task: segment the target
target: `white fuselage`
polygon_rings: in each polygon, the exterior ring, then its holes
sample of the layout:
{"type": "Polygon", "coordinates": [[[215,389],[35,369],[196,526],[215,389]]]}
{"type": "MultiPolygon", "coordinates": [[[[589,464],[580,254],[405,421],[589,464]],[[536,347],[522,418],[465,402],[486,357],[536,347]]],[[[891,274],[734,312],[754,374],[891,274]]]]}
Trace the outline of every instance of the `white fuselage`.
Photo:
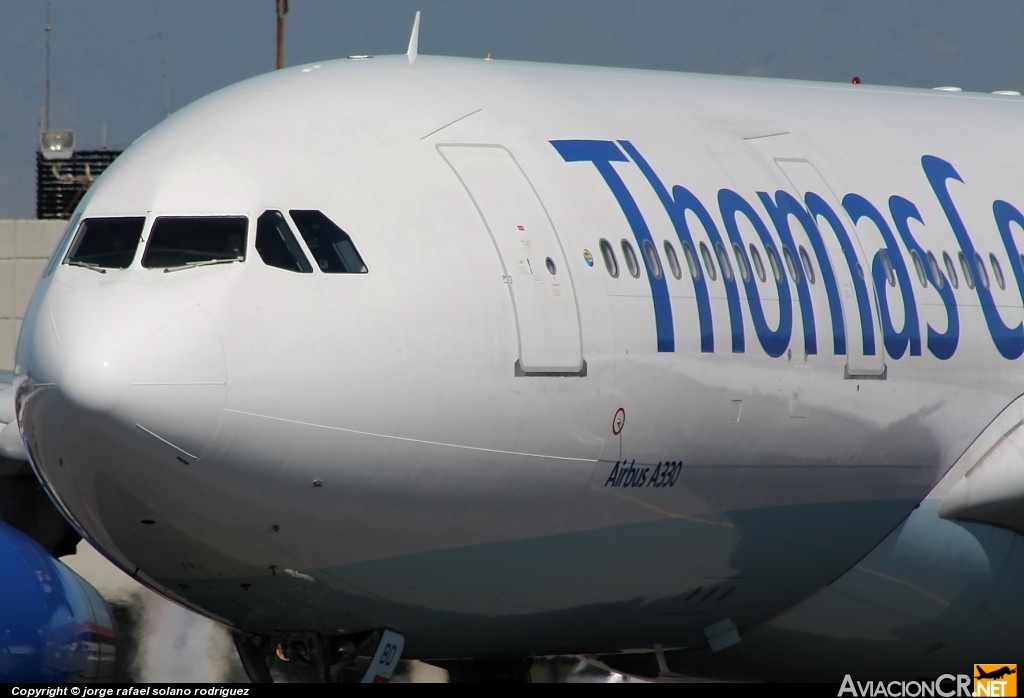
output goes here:
{"type": "Polygon", "coordinates": [[[1015,98],[433,58],[392,57],[311,65],[256,78],[200,101],[145,135],[119,158],[88,194],[32,299],[19,345],[22,430],[37,471],[70,518],[113,562],[170,597],[246,631],[313,630],[327,635],[387,626],[406,633],[408,656],[451,657],[704,647],[723,621],[745,634],[812,596],[855,565],[908,517],[991,421],[1023,392],[1024,306],[1024,103],[1015,98]],[[349,234],[367,267],[362,274],[297,273],[265,265],[254,247],[254,222],[265,211],[318,210],[349,234]],[[245,262],[166,270],[141,265],[150,226],[161,216],[244,216],[250,221],[245,262]],[[139,252],[127,268],[99,270],[63,263],[79,220],[145,216],[139,252]],[[693,278],[684,242],[701,268],[693,278]]]}

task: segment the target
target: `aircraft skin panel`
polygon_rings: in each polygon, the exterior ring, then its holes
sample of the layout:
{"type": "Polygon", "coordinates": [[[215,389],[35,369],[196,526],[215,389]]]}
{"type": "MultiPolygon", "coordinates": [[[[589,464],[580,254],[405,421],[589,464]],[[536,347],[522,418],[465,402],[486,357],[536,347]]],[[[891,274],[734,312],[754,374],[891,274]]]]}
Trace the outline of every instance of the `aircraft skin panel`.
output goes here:
{"type": "MultiPolygon", "coordinates": [[[[1002,97],[437,58],[419,55],[308,65],[240,83],[181,111],[120,156],[86,196],[78,220],[143,216],[140,250],[125,268],[98,270],[74,263],[75,234],[61,243],[34,293],[18,344],[19,424],[34,467],[56,502],[94,545],[163,594],[240,629],[397,627],[412,657],[704,647],[717,624],[733,622],[744,639],[851,573],[906,521],[999,414],[1024,392],[1024,257],[1023,140],[999,135],[1019,133],[1024,102],[1002,97]],[[141,264],[158,218],[176,216],[247,218],[246,260],[166,270],[141,264]],[[301,234],[297,211],[318,211],[349,238],[366,268],[328,274],[315,262],[323,248],[301,234]],[[280,212],[310,270],[277,268],[264,260],[256,221],[268,211],[280,212]],[[521,203],[529,211],[530,255],[495,232],[521,203]],[[689,611],[712,588],[725,579],[736,588],[709,610],[689,611]],[[469,166],[462,156],[484,152],[501,165],[469,166]],[[529,287],[521,259],[544,281],[529,287]],[[953,122],[967,125],[956,140],[947,131],[953,122]]],[[[983,570],[988,557],[962,554],[979,585],[1004,583],[983,570]]],[[[938,642],[943,631],[923,614],[916,638],[938,642]]],[[[930,515],[917,520],[929,532],[963,525],[930,515]]],[[[920,541],[925,570],[945,556],[920,541]]]]}
{"type": "Polygon", "coordinates": [[[505,272],[502,279],[513,298],[519,342],[519,360],[522,370],[537,373],[577,372],[582,369],[583,359],[578,327],[579,319],[572,284],[558,238],[530,183],[509,153],[502,148],[481,146],[443,147],[438,148],[455,171],[477,206],[498,252],[505,272]]]}
{"type": "MultiPolygon", "coordinates": [[[[859,297],[854,289],[861,280],[856,264],[861,270],[870,268],[859,238],[854,236],[845,248],[838,244],[835,236],[821,235],[822,245],[826,250],[834,269],[847,266],[847,276],[839,282],[842,302],[847,310],[842,314],[846,321],[843,328],[847,352],[846,376],[870,377],[885,375],[884,351],[875,346],[873,341],[878,327],[878,302],[872,294],[859,297]],[[849,266],[834,264],[848,255],[857,260],[853,270],[849,266]],[[870,304],[873,310],[860,315],[859,303],[870,304]],[[864,340],[867,335],[873,340],[869,342],[864,340]],[[858,313],[852,311],[857,307],[858,313]]],[[[805,160],[775,159],[775,162],[799,196],[803,197],[809,192],[820,192],[823,200],[835,206],[839,202],[812,163],[805,160]]],[[[833,223],[831,221],[821,221],[820,226],[826,228],[833,223]]],[[[840,219],[841,224],[850,225],[848,217],[840,219]]]]}

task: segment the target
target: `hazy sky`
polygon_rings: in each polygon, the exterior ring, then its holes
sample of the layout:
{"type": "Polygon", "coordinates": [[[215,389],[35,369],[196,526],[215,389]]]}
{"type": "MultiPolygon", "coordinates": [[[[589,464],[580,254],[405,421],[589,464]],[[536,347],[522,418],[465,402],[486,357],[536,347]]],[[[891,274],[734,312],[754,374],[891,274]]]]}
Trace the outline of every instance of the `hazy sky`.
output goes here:
{"type": "MultiPolygon", "coordinates": [[[[286,64],[291,65],[354,54],[404,53],[415,10],[423,10],[420,53],[550,61],[844,81],[857,74],[866,82],[925,87],[950,84],[981,91],[1024,88],[1024,55],[1017,39],[1024,24],[1024,3],[1014,0],[579,0],[291,0],[286,22],[286,64]]],[[[80,148],[108,146],[120,149],[176,109],[217,88],[274,68],[276,0],[51,0],[51,127],[75,129],[80,148]]],[[[0,218],[35,216],[34,154],[44,101],[46,1],[42,0],[0,0],[0,218]]]]}

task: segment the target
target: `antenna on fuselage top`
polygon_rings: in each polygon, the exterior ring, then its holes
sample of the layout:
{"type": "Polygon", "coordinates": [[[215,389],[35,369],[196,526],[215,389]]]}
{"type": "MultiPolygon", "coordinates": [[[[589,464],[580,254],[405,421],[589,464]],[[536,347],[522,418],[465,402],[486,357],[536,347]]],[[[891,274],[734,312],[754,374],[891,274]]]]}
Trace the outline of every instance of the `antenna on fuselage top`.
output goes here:
{"type": "Polygon", "coordinates": [[[414,63],[418,55],[418,43],[420,19],[420,11],[417,11],[415,15],[414,22],[408,46],[407,55],[410,66],[414,63]]]}
{"type": "Polygon", "coordinates": [[[276,69],[280,70],[284,65],[284,17],[288,12],[288,0],[276,0],[276,63],[276,69]]]}

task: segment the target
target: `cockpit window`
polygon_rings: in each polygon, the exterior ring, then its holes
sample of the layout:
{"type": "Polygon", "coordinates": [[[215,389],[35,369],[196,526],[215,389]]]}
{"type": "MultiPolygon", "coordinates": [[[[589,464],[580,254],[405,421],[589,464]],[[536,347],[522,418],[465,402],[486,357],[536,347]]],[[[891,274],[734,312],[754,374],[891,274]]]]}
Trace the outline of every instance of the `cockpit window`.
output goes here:
{"type": "Polygon", "coordinates": [[[306,244],[321,270],[326,273],[367,273],[367,269],[349,236],[321,212],[317,210],[290,210],[290,214],[306,244]]]}
{"type": "Polygon", "coordinates": [[[256,241],[256,249],[262,260],[269,266],[275,267],[294,272],[311,273],[312,268],[302,251],[289,226],[281,212],[274,210],[267,210],[257,220],[256,241]]]}
{"type": "Polygon", "coordinates": [[[123,218],[90,218],[83,221],[74,242],[65,259],[66,264],[99,270],[110,269],[124,269],[130,266],[134,258],[142,234],[145,217],[125,217],[123,218]]]}
{"type": "Polygon", "coordinates": [[[141,264],[147,268],[181,268],[211,264],[245,261],[247,222],[246,217],[158,217],[154,223],[141,264]]]}

